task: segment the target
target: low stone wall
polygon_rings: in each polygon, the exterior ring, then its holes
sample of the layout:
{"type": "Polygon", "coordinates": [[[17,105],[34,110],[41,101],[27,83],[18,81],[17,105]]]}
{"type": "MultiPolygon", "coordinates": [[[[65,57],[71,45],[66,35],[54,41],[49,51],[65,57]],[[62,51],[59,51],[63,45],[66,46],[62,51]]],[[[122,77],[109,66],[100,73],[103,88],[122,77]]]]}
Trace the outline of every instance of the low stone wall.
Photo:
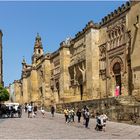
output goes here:
{"type": "Polygon", "coordinates": [[[59,113],[63,113],[63,110],[67,107],[76,109],[75,110],[76,112],[77,108],[78,108],[82,109],[84,105],[88,106],[89,110],[91,114],[91,117],[95,117],[96,113],[97,112],[101,113],[102,112],[106,113],[110,120],[115,121],[130,123],[134,124],[132,123],[140,124],[140,106],[132,105],[121,105],[114,97],[112,98],[101,99],[93,100],[83,101],[67,103],[56,104],[56,111],[59,113]]]}

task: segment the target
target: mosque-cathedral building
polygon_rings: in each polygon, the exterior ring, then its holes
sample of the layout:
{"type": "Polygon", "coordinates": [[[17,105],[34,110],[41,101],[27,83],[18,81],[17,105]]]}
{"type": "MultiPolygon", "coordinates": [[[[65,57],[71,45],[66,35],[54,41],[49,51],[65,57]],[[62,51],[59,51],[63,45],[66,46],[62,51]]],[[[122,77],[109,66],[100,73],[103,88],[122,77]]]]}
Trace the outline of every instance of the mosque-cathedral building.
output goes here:
{"type": "Polygon", "coordinates": [[[74,38],[68,38],[64,41],[60,43],[60,47],[56,51],[52,53],[48,53],[44,54],[41,38],[38,33],[35,39],[34,49],[32,57],[32,64],[28,65],[24,58],[22,64],[22,75],[20,80],[14,80],[14,89],[16,101],[23,104],[27,102],[33,102],[39,105],[43,105],[45,106],[53,104],[59,104],[92,100],[107,99],[112,98],[116,96],[116,91],[117,89],[120,97],[132,97],[139,101],[140,101],[140,32],[140,2],[136,1],[126,2],[126,3],[103,18],[101,22],[97,24],[91,21],[87,23],[87,24],[81,31],[76,34],[74,38]]]}

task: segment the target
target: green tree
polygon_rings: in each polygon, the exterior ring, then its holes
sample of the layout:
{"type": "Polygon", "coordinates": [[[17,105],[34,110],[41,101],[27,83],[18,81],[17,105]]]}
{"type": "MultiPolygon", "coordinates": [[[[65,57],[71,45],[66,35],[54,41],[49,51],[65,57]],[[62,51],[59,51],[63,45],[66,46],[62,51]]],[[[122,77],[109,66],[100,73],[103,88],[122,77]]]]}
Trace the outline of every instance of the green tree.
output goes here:
{"type": "Polygon", "coordinates": [[[5,101],[9,100],[9,92],[5,89],[7,88],[4,88],[1,84],[0,87],[0,101],[5,101]]]}

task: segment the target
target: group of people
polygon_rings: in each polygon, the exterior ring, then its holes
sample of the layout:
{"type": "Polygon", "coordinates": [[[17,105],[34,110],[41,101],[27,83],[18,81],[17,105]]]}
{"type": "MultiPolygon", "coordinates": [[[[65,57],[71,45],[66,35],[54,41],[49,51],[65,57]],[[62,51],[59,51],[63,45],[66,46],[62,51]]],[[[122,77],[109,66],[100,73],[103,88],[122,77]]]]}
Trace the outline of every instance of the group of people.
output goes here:
{"type": "MultiPolygon", "coordinates": [[[[51,106],[51,113],[52,117],[54,117],[55,107],[53,106],[51,106]]],[[[41,107],[41,113],[44,119],[45,115],[45,111],[43,107],[41,107]]]]}
{"type": "Polygon", "coordinates": [[[27,111],[28,115],[28,118],[36,117],[37,113],[37,109],[38,110],[36,105],[34,106],[30,104],[25,104],[25,108],[24,106],[25,110],[25,114],[27,111]]]}
{"type": "MultiPolygon", "coordinates": [[[[28,115],[28,119],[29,118],[35,117],[34,118],[37,116],[38,108],[35,104],[34,106],[31,104],[25,104],[24,110],[25,108],[25,114],[27,111],[28,115]]],[[[40,110],[41,113],[43,118],[45,117],[46,111],[45,112],[44,107],[41,107],[40,110]]],[[[52,117],[54,117],[55,107],[53,106],[51,106],[51,111],[52,117]]]]}
{"type": "Polygon", "coordinates": [[[70,108],[66,108],[65,110],[64,108],[65,121],[66,123],[73,122],[74,122],[74,119],[75,113],[73,108],[69,109],[70,108]]]}
{"type": "MultiPolygon", "coordinates": [[[[89,122],[91,114],[90,115],[89,108],[86,106],[85,105],[82,109],[78,108],[76,112],[75,112],[74,108],[70,108],[68,107],[64,109],[65,122],[67,123],[74,122],[75,122],[75,115],[76,115],[78,119],[78,123],[82,122],[81,121],[81,117],[83,117],[83,126],[84,124],[85,128],[89,128],[88,125],[89,127],[89,122]]],[[[105,131],[106,129],[106,122],[108,118],[106,115],[107,114],[101,113],[102,114],[97,113],[96,114],[95,119],[96,117],[96,123],[95,130],[100,131],[105,131]]],[[[30,104],[26,104],[25,107],[25,112],[28,112],[28,118],[36,117],[38,108],[37,106],[33,106],[30,104]]],[[[54,117],[55,107],[53,106],[52,105],[50,110],[52,117],[54,117]]],[[[42,106],[40,110],[43,117],[44,119],[45,115],[46,111],[45,111],[43,107],[42,106]]]]}
{"type": "Polygon", "coordinates": [[[106,121],[108,120],[108,116],[107,118],[106,114],[102,113],[101,114],[97,113],[96,116],[96,125],[95,130],[99,131],[103,131],[101,130],[106,131],[106,121]]]}
{"type": "MultiPolygon", "coordinates": [[[[84,106],[83,109],[80,109],[78,108],[75,114],[74,108],[68,108],[68,107],[65,109],[64,110],[65,122],[67,123],[74,122],[74,116],[76,115],[78,119],[78,123],[82,122],[81,121],[81,117],[83,117],[83,125],[85,125],[85,128],[89,128],[88,125],[89,127],[89,122],[90,118],[91,114],[90,116],[89,108],[86,106],[84,106]]],[[[108,118],[106,115],[107,114],[101,113],[102,114],[96,113],[96,117],[95,117],[96,119],[96,123],[95,130],[99,131],[103,131],[101,130],[105,131],[106,126],[106,122],[108,118]]]]}
{"type": "Polygon", "coordinates": [[[82,122],[81,121],[81,117],[83,116],[83,121],[84,119],[83,123],[87,129],[88,127],[88,125],[90,116],[89,109],[85,106],[82,110],[78,109],[76,113],[75,113],[74,108],[68,108],[64,109],[65,121],[67,123],[74,122],[74,119],[75,115],[78,117],[78,123],[82,122]]]}
{"type": "Polygon", "coordinates": [[[7,116],[5,117],[11,117],[11,118],[15,117],[19,117],[20,118],[22,114],[22,109],[20,104],[16,103],[8,103],[4,104],[0,104],[0,112],[1,110],[0,116],[5,116],[3,117],[7,116]]]}

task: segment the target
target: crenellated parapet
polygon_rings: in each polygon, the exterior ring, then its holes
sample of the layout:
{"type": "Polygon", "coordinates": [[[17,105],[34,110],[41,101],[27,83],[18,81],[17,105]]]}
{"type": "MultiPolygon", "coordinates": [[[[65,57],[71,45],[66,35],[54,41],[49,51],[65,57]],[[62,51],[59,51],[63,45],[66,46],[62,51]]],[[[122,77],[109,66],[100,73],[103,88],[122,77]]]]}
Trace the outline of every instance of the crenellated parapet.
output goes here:
{"type": "Polygon", "coordinates": [[[73,38],[73,42],[75,40],[85,33],[87,33],[85,32],[92,28],[95,29],[99,29],[99,24],[95,23],[91,20],[92,21],[89,21],[83,29],[84,30],[80,31],[76,34],[74,40],[73,38]]]}
{"type": "Polygon", "coordinates": [[[119,9],[115,9],[114,12],[112,12],[103,18],[102,17],[102,21],[99,23],[100,27],[106,24],[115,18],[119,16],[125,12],[130,9],[131,5],[131,2],[126,2],[126,4],[122,4],[122,6],[120,7],[117,8],[119,9]]]}
{"type": "Polygon", "coordinates": [[[18,83],[21,84],[21,80],[14,80],[14,83],[18,83]]]}

